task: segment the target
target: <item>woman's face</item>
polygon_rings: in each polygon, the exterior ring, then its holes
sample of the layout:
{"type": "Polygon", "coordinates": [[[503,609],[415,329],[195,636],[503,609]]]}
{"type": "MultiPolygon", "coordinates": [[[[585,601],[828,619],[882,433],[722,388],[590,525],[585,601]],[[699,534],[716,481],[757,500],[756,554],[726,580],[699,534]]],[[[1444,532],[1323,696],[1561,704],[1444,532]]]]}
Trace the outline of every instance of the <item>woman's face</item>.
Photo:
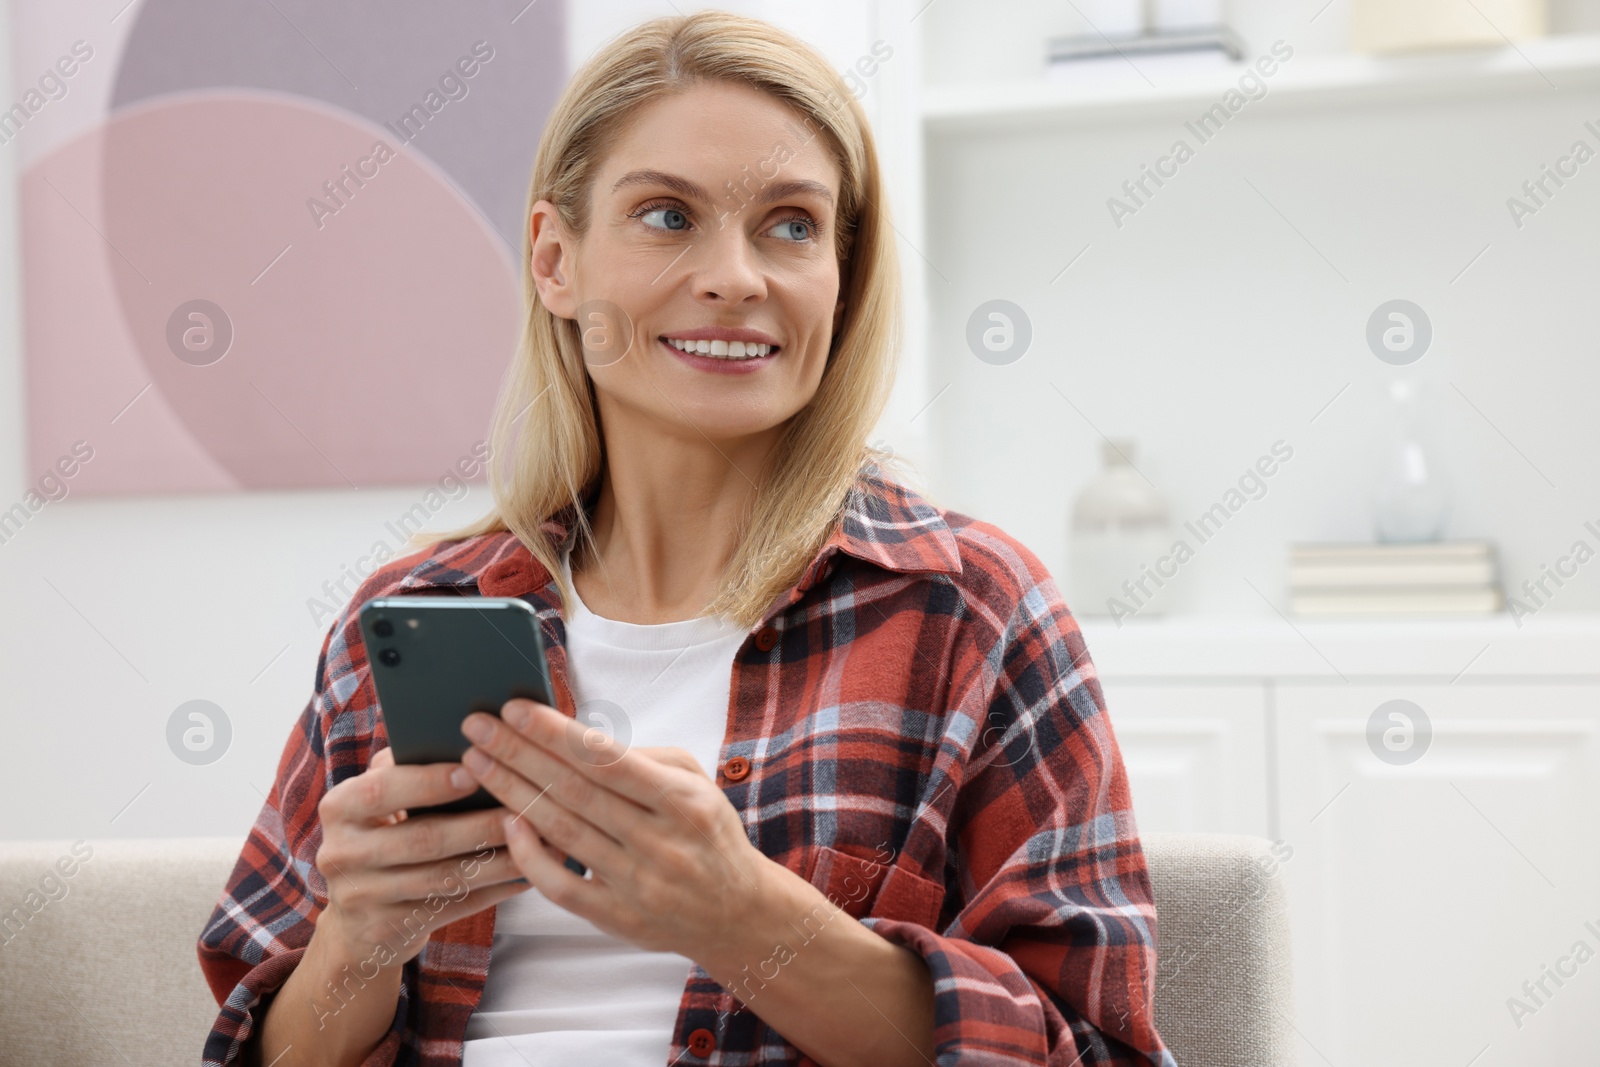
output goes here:
{"type": "Polygon", "coordinates": [[[607,435],[647,426],[701,444],[773,431],[806,405],[817,390],[842,310],[834,239],[841,176],[822,131],[770,96],[742,85],[707,83],[647,106],[611,148],[592,186],[592,225],[582,241],[573,244],[560,230],[553,204],[541,200],[532,214],[533,266],[541,300],[555,315],[578,320],[607,435]],[[726,332],[745,337],[747,358],[760,342],[775,346],[767,356],[732,360],[726,332]],[[708,354],[685,354],[665,339],[697,339],[713,349],[708,354]]]}

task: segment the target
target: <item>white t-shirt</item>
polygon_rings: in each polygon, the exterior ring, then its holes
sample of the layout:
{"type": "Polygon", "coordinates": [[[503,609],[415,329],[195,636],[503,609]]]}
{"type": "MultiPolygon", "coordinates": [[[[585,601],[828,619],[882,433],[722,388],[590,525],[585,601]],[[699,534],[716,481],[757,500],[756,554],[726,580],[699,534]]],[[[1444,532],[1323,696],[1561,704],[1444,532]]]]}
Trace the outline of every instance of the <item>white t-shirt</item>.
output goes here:
{"type": "MultiPolygon", "coordinates": [[[[463,1067],[563,1067],[575,1063],[604,1063],[613,1067],[663,1067],[692,961],[676,953],[642,951],[548,901],[536,888],[498,903],[488,976],[478,1009],[470,1016],[465,1035],[463,1067]]],[[[569,685],[583,721],[603,724],[591,711],[605,714],[619,740],[625,723],[630,746],[678,746],[691,752],[713,778],[725,731],[734,656],[749,631],[721,615],[645,626],[593,615],[575,596],[572,617],[566,620],[569,685]]],[[[571,583],[570,562],[563,552],[562,575],[571,583]]]]}

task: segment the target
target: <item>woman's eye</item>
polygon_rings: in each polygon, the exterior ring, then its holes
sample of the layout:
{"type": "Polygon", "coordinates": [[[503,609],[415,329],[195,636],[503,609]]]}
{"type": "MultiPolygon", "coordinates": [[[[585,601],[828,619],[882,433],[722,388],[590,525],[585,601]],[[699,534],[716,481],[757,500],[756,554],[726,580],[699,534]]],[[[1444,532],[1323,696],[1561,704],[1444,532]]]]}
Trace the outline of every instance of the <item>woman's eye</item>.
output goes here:
{"type": "Polygon", "coordinates": [[[798,217],[783,220],[771,228],[782,236],[801,242],[813,239],[815,235],[815,225],[807,219],[798,217]]]}
{"type": "MultiPolygon", "coordinates": [[[[685,232],[691,227],[687,212],[678,207],[668,205],[646,206],[632,213],[632,217],[640,219],[648,227],[664,232],[685,232]]],[[[766,231],[793,243],[806,243],[816,241],[820,232],[818,224],[808,217],[802,215],[780,220],[766,231]]]]}
{"type": "Polygon", "coordinates": [[[687,217],[680,209],[669,207],[649,209],[640,216],[647,220],[654,216],[663,216],[663,224],[645,223],[655,228],[679,231],[687,227],[687,217]]]}

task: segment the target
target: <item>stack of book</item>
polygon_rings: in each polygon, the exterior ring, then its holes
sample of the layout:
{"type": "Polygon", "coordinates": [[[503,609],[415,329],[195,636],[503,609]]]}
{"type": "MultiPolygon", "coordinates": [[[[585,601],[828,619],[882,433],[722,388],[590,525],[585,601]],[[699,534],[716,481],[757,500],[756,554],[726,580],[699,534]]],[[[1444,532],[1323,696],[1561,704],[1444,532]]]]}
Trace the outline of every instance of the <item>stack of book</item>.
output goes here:
{"type": "Polygon", "coordinates": [[[1090,85],[1121,75],[1145,85],[1144,69],[1158,65],[1164,73],[1186,73],[1193,69],[1226,69],[1243,57],[1243,41],[1225,26],[1153,32],[1058,37],[1048,40],[1046,80],[1090,85]]]}
{"type": "Polygon", "coordinates": [[[1242,40],[1229,28],[1218,26],[1118,35],[1095,34],[1056,37],[1049,40],[1047,47],[1047,63],[1053,65],[1099,59],[1194,53],[1217,54],[1231,61],[1239,61],[1243,56],[1244,48],[1242,40]]]}
{"type": "Polygon", "coordinates": [[[1291,545],[1289,574],[1292,612],[1306,616],[1438,615],[1482,615],[1502,610],[1503,598],[1493,544],[1485,539],[1412,543],[1309,543],[1291,545]]]}

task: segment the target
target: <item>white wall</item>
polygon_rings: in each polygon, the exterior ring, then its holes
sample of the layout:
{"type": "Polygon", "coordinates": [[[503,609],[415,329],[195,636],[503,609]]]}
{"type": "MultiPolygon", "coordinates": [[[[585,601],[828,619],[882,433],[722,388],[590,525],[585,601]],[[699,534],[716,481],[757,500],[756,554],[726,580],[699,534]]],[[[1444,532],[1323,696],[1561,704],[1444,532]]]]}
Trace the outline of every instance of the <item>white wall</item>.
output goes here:
{"type": "MultiPolygon", "coordinates": [[[[25,480],[22,470],[25,430],[22,418],[22,384],[20,358],[21,326],[18,313],[20,305],[16,181],[16,161],[12,153],[0,155],[0,461],[0,500],[9,501],[18,498],[25,480]]],[[[0,0],[0,89],[8,94],[13,81],[11,69],[11,22],[9,1],[0,0]]]]}

